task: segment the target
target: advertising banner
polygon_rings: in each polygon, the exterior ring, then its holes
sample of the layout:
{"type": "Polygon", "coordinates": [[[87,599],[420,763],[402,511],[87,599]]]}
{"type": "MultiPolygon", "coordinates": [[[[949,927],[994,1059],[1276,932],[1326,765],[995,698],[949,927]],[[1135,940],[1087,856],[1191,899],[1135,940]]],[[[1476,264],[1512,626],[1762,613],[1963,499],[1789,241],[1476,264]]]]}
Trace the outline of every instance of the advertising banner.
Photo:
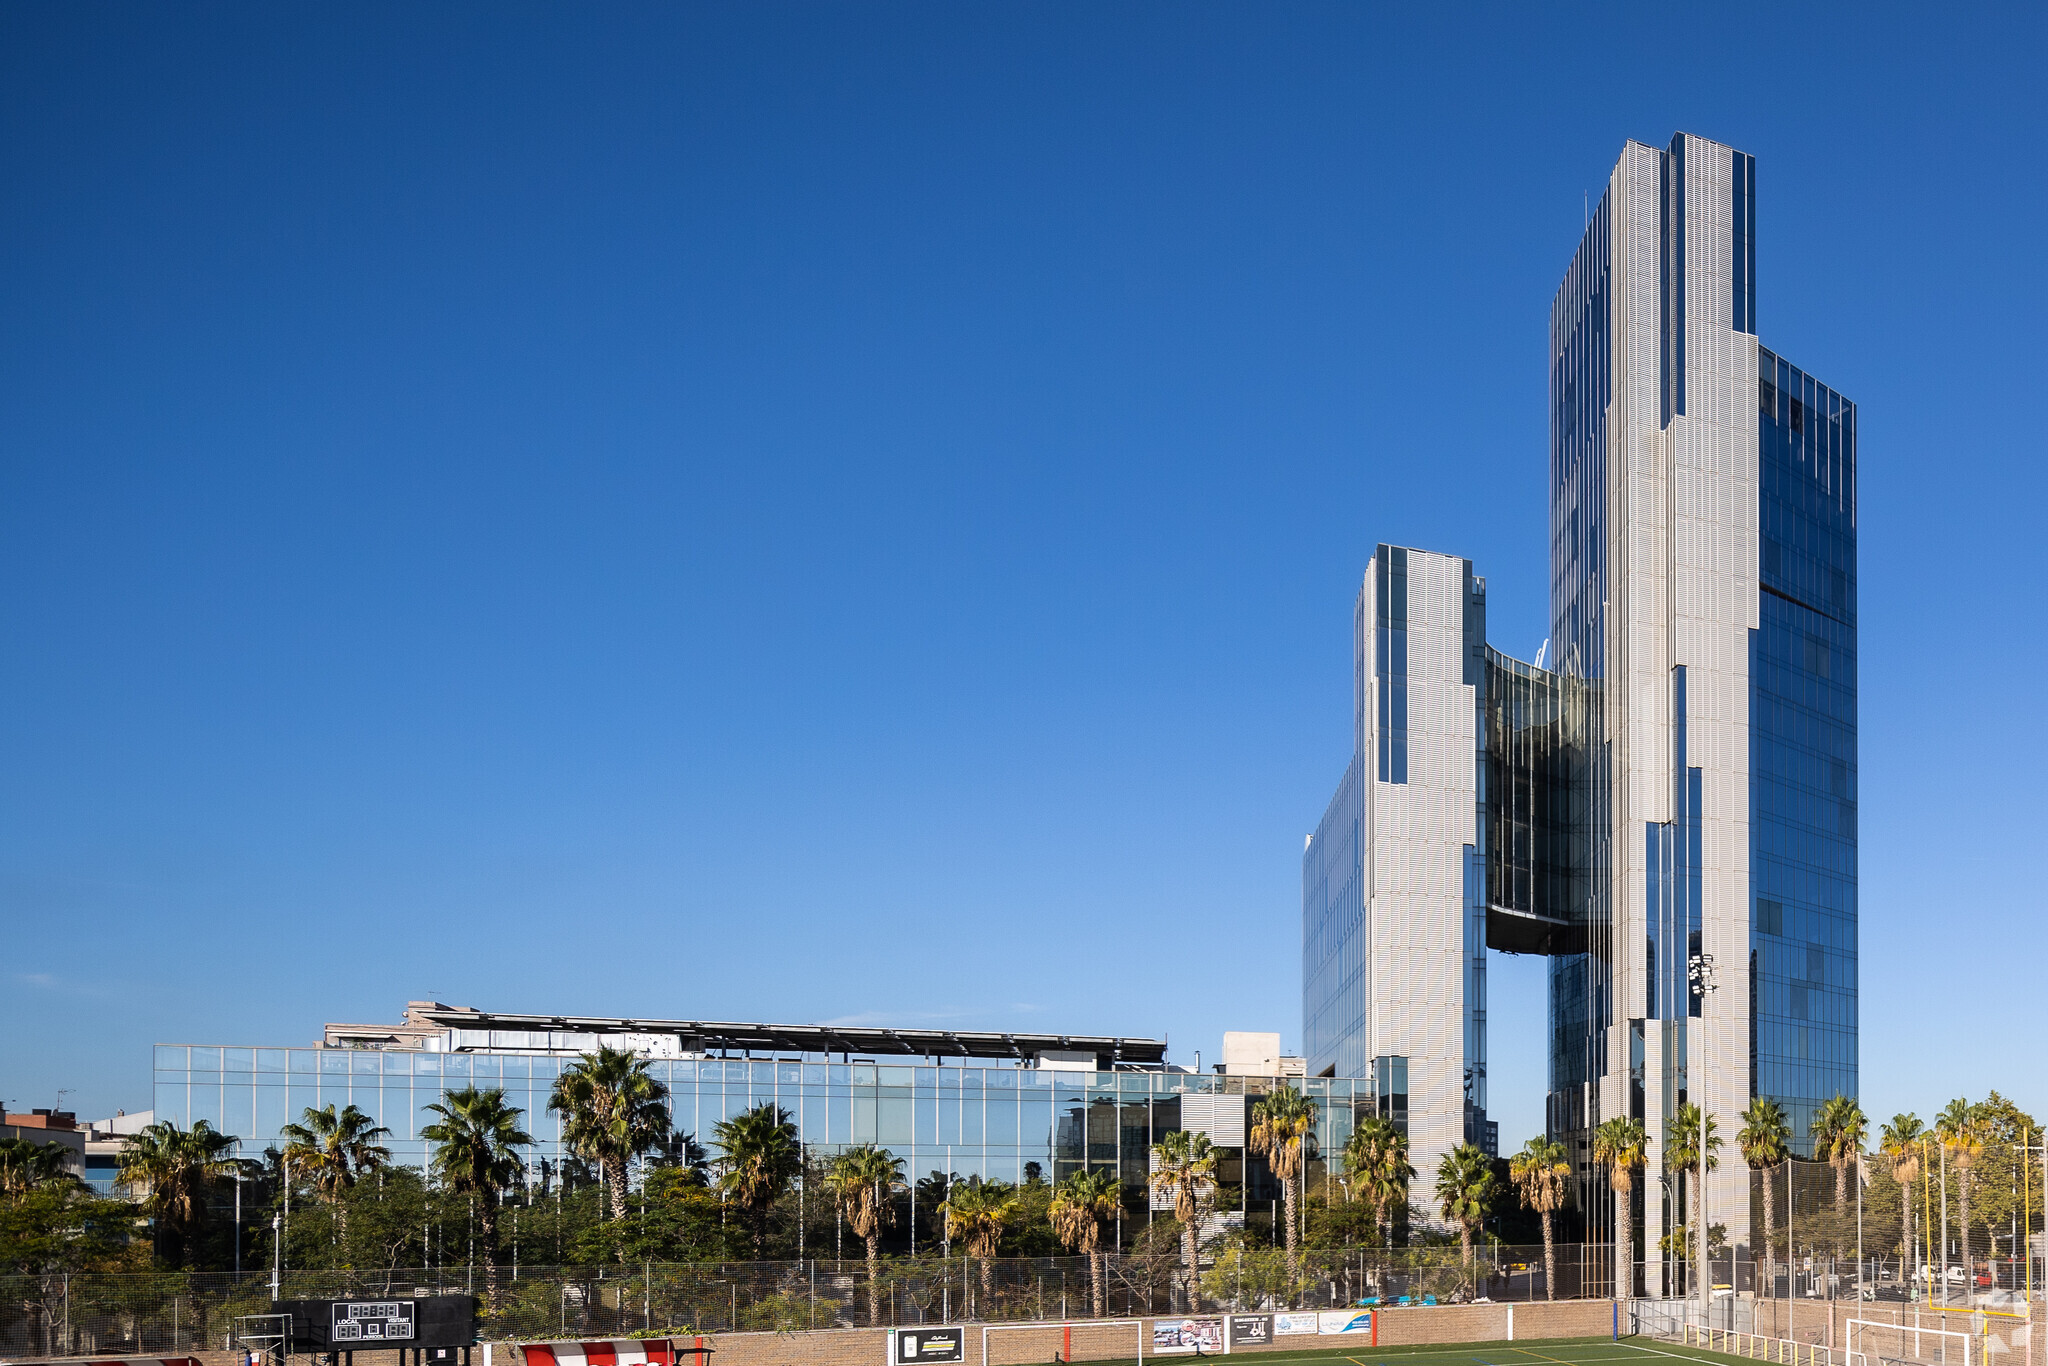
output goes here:
{"type": "Polygon", "coordinates": [[[1265,1314],[1231,1315],[1228,1321],[1229,1344],[1232,1351],[1241,1346],[1270,1344],[1274,1336],[1274,1316],[1265,1314]]]}
{"type": "Polygon", "coordinates": [[[965,1356],[965,1329],[959,1327],[939,1328],[898,1329],[891,1332],[892,1343],[890,1357],[891,1366],[917,1366],[921,1363],[962,1363],[965,1356]]]}
{"type": "Polygon", "coordinates": [[[1315,1312],[1291,1312],[1274,1314],[1275,1331],[1277,1336],[1294,1335],[1316,1335],[1319,1330],[1319,1314],[1315,1312]]]}
{"type": "Polygon", "coordinates": [[[1358,1333],[1369,1334],[1372,1330],[1372,1310],[1341,1310],[1337,1311],[1323,1311],[1318,1314],[1318,1332],[1325,1335],[1358,1333]]]}
{"type": "Polygon", "coordinates": [[[1155,1355],[1176,1354],[1221,1354],[1225,1351],[1224,1318],[1217,1316],[1176,1319],[1156,1319],[1153,1326],[1152,1349],[1155,1355]]]}

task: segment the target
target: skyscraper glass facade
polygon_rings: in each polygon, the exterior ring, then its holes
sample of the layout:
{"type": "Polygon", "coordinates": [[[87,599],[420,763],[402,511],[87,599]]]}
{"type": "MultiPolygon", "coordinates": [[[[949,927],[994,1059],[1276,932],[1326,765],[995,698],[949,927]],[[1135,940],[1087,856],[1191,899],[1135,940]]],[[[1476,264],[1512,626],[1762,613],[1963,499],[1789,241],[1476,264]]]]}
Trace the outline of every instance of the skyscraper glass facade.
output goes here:
{"type": "Polygon", "coordinates": [[[1317,1060],[1316,1070],[1331,1068],[1336,1076],[1365,1077],[1367,1068],[1365,942],[1361,839],[1362,807],[1359,764],[1353,760],[1304,855],[1302,931],[1304,1055],[1317,1060]]]}
{"type": "Polygon", "coordinates": [[[1858,1094],[1856,491],[1857,417],[1855,405],[1769,351],[1759,347],[1759,511],[1761,610],[1751,644],[1751,823],[1753,1035],[1751,1093],[1778,1100],[1788,1111],[1797,1148],[1810,1156],[1813,1109],[1832,1096],[1858,1094]]]}
{"type": "Polygon", "coordinates": [[[1553,672],[1583,684],[1574,754],[1582,846],[1571,854],[1582,874],[1571,912],[1585,930],[1550,960],[1549,1078],[1546,1125],[1552,1134],[1584,1129],[1594,1108],[1592,1088],[1606,1072],[1613,983],[1607,852],[1610,757],[1600,682],[1606,669],[1608,419],[1613,400],[1613,194],[1610,189],[1596,205],[1553,306],[1551,322],[1551,464],[1550,477],[1552,634],[1548,661],[1553,672]]]}

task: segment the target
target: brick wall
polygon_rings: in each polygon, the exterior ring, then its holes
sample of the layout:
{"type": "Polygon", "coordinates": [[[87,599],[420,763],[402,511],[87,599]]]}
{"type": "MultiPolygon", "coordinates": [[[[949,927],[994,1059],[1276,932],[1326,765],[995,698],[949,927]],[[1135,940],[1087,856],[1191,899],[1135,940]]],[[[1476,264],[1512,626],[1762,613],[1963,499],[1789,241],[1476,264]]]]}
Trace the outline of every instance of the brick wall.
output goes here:
{"type": "MultiPolygon", "coordinates": [[[[707,1334],[701,1342],[715,1350],[709,1366],[886,1366],[888,1349],[886,1329],[829,1329],[804,1332],[707,1334]]],[[[1381,1311],[1379,1342],[1383,1346],[1502,1341],[1510,1336],[1508,1304],[1404,1308],[1381,1311]]],[[[1041,1366],[1062,1351],[1067,1339],[1062,1323],[1006,1326],[990,1334],[987,1362],[982,1359],[982,1324],[966,1324],[966,1366],[1041,1366]]],[[[1611,1331],[1614,1310],[1609,1300],[1516,1304],[1512,1308],[1515,1339],[1600,1336],[1611,1331]]],[[[1138,1348],[1139,1326],[1098,1324],[1083,1320],[1072,1324],[1073,1361],[1131,1359],[1138,1348]]],[[[1336,1346],[1334,1340],[1293,1336],[1265,1346],[1239,1347],[1237,1355],[1336,1346]]],[[[502,1346],[494,1356],[493,1366],[521,1366],[502,1346]]],[[[1147,1318],[1142,1329],[1148,1356],[1153,1319],[1147,1318]]]]}

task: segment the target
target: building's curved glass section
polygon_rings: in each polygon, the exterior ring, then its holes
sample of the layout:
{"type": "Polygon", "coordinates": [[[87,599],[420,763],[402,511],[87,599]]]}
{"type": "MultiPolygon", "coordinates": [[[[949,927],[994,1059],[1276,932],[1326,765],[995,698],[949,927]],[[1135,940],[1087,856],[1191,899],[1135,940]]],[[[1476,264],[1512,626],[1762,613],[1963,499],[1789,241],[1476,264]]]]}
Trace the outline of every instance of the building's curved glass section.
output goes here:
{"type": "MultiPolygon", "coordinates": [[[[1552,629],[1549,659],[1553,672],[1593,684],[1605,678],[1606,518],[1609,406],[1611,401],[1614,303],[1611,277],[1613,214],[1611,187],[1595,208],[1554,303],[1551,322],[1551,583],[1552,629]]],[[[1585,901],[1580,914],[1589,929],[1584,942],[1550,960],[1551,1036],[1547,1130],[1556,1135],[1583,1134],[1594,1110],[1591,1086],[1605,1072],[1613,977],[1606,886],[1608,756],[1601,694],[1590,688],[1581,699],[1585,901]]]]}

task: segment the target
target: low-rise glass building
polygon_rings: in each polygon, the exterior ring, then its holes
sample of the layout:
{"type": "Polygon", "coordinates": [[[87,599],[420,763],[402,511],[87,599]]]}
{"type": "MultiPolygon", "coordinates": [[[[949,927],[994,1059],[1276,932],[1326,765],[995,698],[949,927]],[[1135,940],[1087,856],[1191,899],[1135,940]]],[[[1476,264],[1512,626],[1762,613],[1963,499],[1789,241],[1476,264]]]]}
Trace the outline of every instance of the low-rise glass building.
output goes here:
{"type": "MultiPolygon", "coordinates": [[[[1185,1071],[1167,1065],[1164,1043],[1147,1039],[1045,1034],[998,1034],[497,1015],[414,1002],[400,1027],[330,1025],[321,1045],[304,1047],[162,1044],[154,1050],[154,1116],[186,1125],[202,1120],[240,1139],[245,1157],[282,1144],[281,1129],[311,1107],[354,1105],[391,1131],[385,1143],[402,1164],[425,1165],[427,1106],[463,1086],[500,1087],[526,1114],[532,1168],[563,1161],[560,1118],[546,1109],[555,1080],[579,1055],[606,1044],[639,1052],[668,1091],[673,1126],[710,1147],[716,1123],[769,1101],[786,1110],[807,1150],[822,1157],[867,1142],[891,1149],[912,1179],[934,1172],[1015,1182],[1035,1175],[1054,1182],[1083,1167],[1117,1171],[1134,1212],[1145,1209],[1149,1149],[1165,1132],[1198,1128],[1225,1150],[1223,1207],[1263,1208],[1280,1193],[1261,1162],[1242,1157],[1248,1105],[1284,1079],[1185,1071]]],[[[1286,1078],[1319,1104],[1314,1182],[1336,1174],[1335,1161],[1358,1116],[1372,1112],[1370,1080],[1286,1078]]]]}

